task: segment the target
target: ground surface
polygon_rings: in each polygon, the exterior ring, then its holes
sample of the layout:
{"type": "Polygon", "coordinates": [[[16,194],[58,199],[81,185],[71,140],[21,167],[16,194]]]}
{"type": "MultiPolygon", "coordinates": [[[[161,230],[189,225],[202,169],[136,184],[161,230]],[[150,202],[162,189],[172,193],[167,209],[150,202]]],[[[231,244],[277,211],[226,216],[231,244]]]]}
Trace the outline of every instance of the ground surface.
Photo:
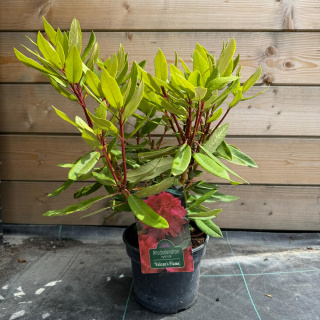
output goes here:
{"type": "MultiPolygon", "coordinates": [[[[82,238],[75,240],[60,240],[33,236],[23,237],[12,234],[5,236],[6,245],[0,249],[0,320],[24,319],[83,320],[125,319],[130,320],[142,319],[171,320],[207,319],[234,320],[260,319],[265,320],[315,320],[320,319],[320,237],[317,233],[293,233],[234,232],[224,232],[224,239],[210,239],[202,265],[199,295],[197,303],[190,309],[174,315],[166,315],[154,314],[145,310],[135,301],[132,286],[131,266],[121,239],[122,229],[116,228],[104,228],[90,237],[82,232],[82,238]]],[[[76,230],[63,234],[60,227],[59,236],[75,237],[76,230]]]]}

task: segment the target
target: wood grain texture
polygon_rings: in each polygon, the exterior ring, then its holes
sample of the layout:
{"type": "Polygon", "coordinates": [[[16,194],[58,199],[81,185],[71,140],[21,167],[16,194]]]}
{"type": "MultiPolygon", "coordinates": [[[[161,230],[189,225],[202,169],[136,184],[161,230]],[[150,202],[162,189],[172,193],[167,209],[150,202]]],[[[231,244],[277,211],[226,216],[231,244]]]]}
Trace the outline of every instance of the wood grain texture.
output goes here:
{"type": "Polygon", "coordinates": [[[229,29],[258,30],[295,30],[320,29],[318,0],[307,1],[303,0],[278,1],[262,0],[257,1],[253,0],[212,1],[200,0],[196,2],[189,0],[180,1],[176,0],[170,2],[163,0],[154,1],[132,0],[121,1],[113,0],[104,1],[94,0],[81,2],[81,6],[77,0],[66,1],[60,0],[51,1],[45,0],[11,0],[3,3],[0,18],[0,30],[37,30],[43,28],[42,19],[43,15],[55,28],[69,28],[73,17],[77,17],[80,21],[82,28],[88,30],[94,29],[105,30],[171,30],[200,29],[223,30],[229,29]]]}
{"type": "MultiPolygon", "coordinates": [[[[320,227],[320,206],[319,201],[320,187],[292,187],[272,186],[222,186],[221,191],[227,194],[239,196],[238,200],[232,203],[216,203],[211,207],[223,208],[222,213],[213,221],[223,228],[233,228],[275,230],[311,230],[318,231],[320,227]]],[[[57,224],[114,225],[125,226],[135,221],[132,213],[121,213],[109,220],[103,220],[109,213],[100,213],[84,219],[79,219],[83,214],[94,211],[94,206],[84,213],[76,213],[61,217],[45,217],[41,215],[48,210],[61,208],[76,202],[72,197],[74,191],[85,183],[76,183],[56,198],[49,198],[45,195],[59,186],[59,182],[10,182],[6,181],[0,184],[0,189],[3,196],[3,223],[42,224],[57,224]]],[[[97,206],[103,207],[104,203],[97,206]]]]}
{"type": "MultiPolygon", "coordinates": [[[[272,136],[320,136],[320,91],[318,87],[291,87],[271,87],[268,91],[252,100],[240,103],[228,116],[227,120],[231,125],[229,129],[229,135],[272,136]]],[[[49,84],[1,84],[0,91],[1,115],[0,120],[0,132],[33,133],[77,133],[78,130],[55,115],[52,105],[63,111],[73,120],[77,114],[82,115],[81,107],[76,103],[67,99],[55,91],[49,84]]],[[[97,104],[89,95],[86,106],[93,112],[97,104]]],[[[258,93],[262,88],[256,87],[252,89],[252,94],[258,93]]],[[[162,128],[158,128],[153,134],[162,134],[162,128]]]]}
{"type": "MultiPolygon", "coordinates": [[[[190,56],[197,42],[203,45],[212,53],[219,57],[223,40],[234,37],[237,43],[237,53],[240,53],[243,67],[243,79],[249,77],[260,64],[262,68],[262,75],[260,82],[279,84],[320,84],[320,54],[319,50],[320,40],[320,32],[309,33],[303,32],[296,33],[276,32],[254,32],[250,33],[232,32],[138,32],[99,32],[96,37],[100,47],[100,56],[104,59],[118,50],[120,42],[128,53],[130,62],[134,59],[138,61],[147,59],[147,65],[146,70],[153,73],[153,63],[155,55],[159,47],[163,50],[169,63],[173,63],[175,50],[190,66],[191,62],[190,56]]],[[[0,82],[10,83],[15,82],[47,82],[48,79],[38,72],[21,64],[14,54],[13,47],[21,48],[20,44],[32,46],[28,39],[24,37],[24,32],[2,32],[0,36],[0,82]]],[[[88,40],[89,32],[83,34],[84,41],[88,40]]],[[[34,40],[37,33],[27,33],[34,40]]],[[[20,49],[25,53],[26,49],[20,49]]]]}
{"type": "MultiPolygon", "coordinates": [[[[229,166],[253,184],[291,184],[318,185],[320,173],[320,139],[274,138],[229,138],[228,143],[235,145],[254,159],[259,166],[258,170],[241,166],[229,166]]],[[[90,150],[80,137],[74,136],[8,135],[1,135],[0,140],[1,149],[0,158],[2,165],[2,180],[35,180],[64,181],[67,176],[68,169],[57,167],[58,163],[71,163],[90,150]]],[[[216,176],[208,174],[204,179],[221,182],[216,176]]],[[[168,139],[167,144],[175,144],[175,139],[168,139]]]]}

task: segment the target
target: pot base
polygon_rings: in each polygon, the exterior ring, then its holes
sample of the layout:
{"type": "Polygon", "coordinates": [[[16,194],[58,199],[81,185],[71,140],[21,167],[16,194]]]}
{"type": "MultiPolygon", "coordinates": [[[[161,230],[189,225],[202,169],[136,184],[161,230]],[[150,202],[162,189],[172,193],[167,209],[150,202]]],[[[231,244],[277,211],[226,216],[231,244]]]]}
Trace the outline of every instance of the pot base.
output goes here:
{"type": "Polygon", "coordinates": [[[182,305],[184,306],[180,309],[174,308],[176,309],[165,309],[163,307],[160,311],[159,307],[154,307],[149,304],[150,303],[145,303],[141,300],[139,298],[135,293],[135,298],[138,303],[143,307],[146,309],[155,313],[164,314],[173,314],[181,312],[188,309],[193,306],[196,302],[198,297],[198,293],[192,302],[186,305],[182,305]]]}

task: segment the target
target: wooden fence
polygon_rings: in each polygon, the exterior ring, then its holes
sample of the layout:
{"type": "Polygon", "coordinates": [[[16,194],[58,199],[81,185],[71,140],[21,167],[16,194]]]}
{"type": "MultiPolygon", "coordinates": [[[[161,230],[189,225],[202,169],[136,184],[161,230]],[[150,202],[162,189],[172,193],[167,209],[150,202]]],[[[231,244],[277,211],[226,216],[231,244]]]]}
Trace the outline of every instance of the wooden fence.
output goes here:
{"type": "MultiPolygon", "coordinates": [[[[43,28],[42,21],[43,15],[56,28],[69,28],[72,18],[77,17],[80,21],[85,42],[91,31],[95,29],[101,52],[101,57],[105,59],[116,50],[121,42],[133,61],[147,58],[147,70],[152,72],[154,55],[160,46],[171,63],[174,59],[174,50],[188,63],[196,41],[208,48],[211,53],[218,55],[223,41],[235,36],[245,78],[261,64],[263,72],[259,84],[270,84],[269,91],[253,100],[243,102],[233,110],[228,119],[231,123],[228,142],[233,142],[257,161],[259,169],[237,168],[237,172],[252,183],[248,186],[233,186],[222,184],[222,191],[242,197],[237,202],[222,205],[224,211],[216,221],[221,227],[230,228],[289,230],[320,230],[320,20],[319,0],[250,0],[234,1],[206,0],[108,1],[14,0],[1,3],[0,24],[0,99],[1,103],[0,132],[1,189],[4,223],[39,224],[83,224],[100,225],[105,224],[103,213],[81,220],[77,214],[64,217],[50,218],[41,216],[46,210],[63,207],[70,204],[73,192],[85,184],[76,182],[68,191],[56,198],[49,198],[45,195],[58,187],[67,175],[66,169],[58,168],[57,163],[73,161],[87,148],[74,129],[55,116],[51,106],[55,105],[72,117],[76,112],[78,106],[60,95],[47,83],[47,78],[21,64],[14,55],[13,48],[29,42],[25,35],[36,40],[36,31],[43,28]]],[[[107,221],[112,225],[126,225],[133,220],[132,214],[123,213],[107,221]]],[[[207,176],[208,180],[220,182],[212,176],[207,176]]],[[[259,91],[259,85],[254,90],[259,91]]]]}

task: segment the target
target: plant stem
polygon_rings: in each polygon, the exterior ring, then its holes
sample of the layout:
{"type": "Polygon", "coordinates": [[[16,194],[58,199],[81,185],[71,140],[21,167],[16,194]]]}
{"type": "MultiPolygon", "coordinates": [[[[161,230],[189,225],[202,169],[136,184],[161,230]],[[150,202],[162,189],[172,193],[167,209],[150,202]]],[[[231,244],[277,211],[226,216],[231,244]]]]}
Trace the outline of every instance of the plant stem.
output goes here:
{"type": "Polygon", "coordinates": [[[176,117],[176,115],[171,113],[172,116],[177,127],[180,134],[182,140],[185,140],[185,137],[181,128],[176,117]]]}
{"type": "Polygon", "coordinates": [[[168,129],[168,128],[169,127],[165,126],[164,132],[158,144],[157,149],[159,150],[165,135],[168,129]]]}
{"type": "Polygon", "coordinates": [[[124,131],[123,113],[121,110],[120,115],[120,122],[119,120],[120,128],[121,139],[122,155],[123,163],[124,177],[122,183],[122,187],[126,187],[127,181],[127,174],[126,159],[125,148],[124,131]]]}
{"type": "Polygon", "coordinates": [[[110,161],[109,156],[107,152],[107,148],[104,140],[103,147],[102,151],[104,155],[104,156],[107,161],[108,166],[112,174],[117,185],[118,185],[118,178],[117,178],[112,166],[111,162],[110,161]]]}
{"type": "Polygon", "coordinates": [[[93,123],[91,119],[88,114],[86,106],[82,93],[81,87],[80,86],[78,82],[77,85],[77,89],[74,84],[70,84],[77,98],[79,103],[82,107],[86,117],[87,122],[90,128],[93,128],[93,123]]]}

